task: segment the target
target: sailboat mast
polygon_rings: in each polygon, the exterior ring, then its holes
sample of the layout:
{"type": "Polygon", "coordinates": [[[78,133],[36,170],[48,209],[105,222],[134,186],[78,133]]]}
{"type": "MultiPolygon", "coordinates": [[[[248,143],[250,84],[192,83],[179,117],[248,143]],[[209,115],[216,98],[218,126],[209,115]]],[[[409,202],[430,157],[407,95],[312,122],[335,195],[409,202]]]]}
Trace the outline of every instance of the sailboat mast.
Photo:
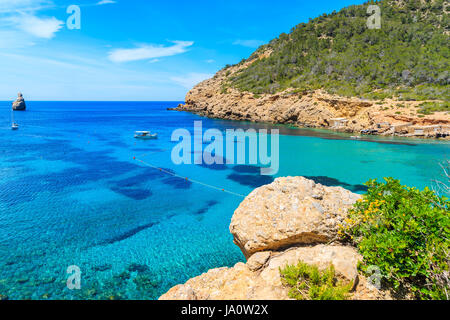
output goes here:
{"type": "Polygon", "coordinates": [[[11,112],[12,125],[13,123],[14,125],[14,110],[12,107],[11,112]]]}

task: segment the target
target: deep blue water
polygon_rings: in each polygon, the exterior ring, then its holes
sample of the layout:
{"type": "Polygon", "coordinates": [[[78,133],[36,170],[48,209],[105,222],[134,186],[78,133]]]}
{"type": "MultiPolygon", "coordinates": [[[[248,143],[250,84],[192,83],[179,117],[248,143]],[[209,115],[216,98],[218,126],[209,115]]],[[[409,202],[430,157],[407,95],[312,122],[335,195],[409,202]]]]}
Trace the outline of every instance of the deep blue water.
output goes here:
{"type": "MultiPolygon", "coordinates": [[[[233,243],[228,228],[231,217],[242,198],[168,175],[141,164],[134,157],[171,172],[245,195],[257,187],[272,181],[273,177],[261,176],[256,166],[230,165],[173,165],[170,156],[174,143],[169,140],[174,129],[183,128],[192,130],[194,120],[202,120],[204,128],[226,129],[231,128],[266,127],[262,125],[202,118],[188,113],[166,111],[166,107],[175,107],[178,102],[27,102],[28,111],[14,113],[21,130],[10,131],[10,102],[0,102],[0,293],[12,299],[43,299],[107,299],[111,297],[129,299],[154,299],[175,285],[215,267],[230,266],[245,259],[233,243]],[[66,288],[66,268],[71,265],[80,266],[82,273],[82,289],[72,291],[66,288]],[[151,130],[159,133],[159,140],[141,141],[133,139],[134,130],[151,130]]],[[[449,158],[450,144],[442,142],[374,138],[370,141],[353,141],[345,134],[336,134],[321,130],[294,129],[278,126],[283,134],[280,138],[280,170],[277,176],[302,175],[327,185],[340,185],[355,192],[364,192],[362,184],[369,179],[391,176],[401,179],[403,183],[421,188],[432,185],[430,180],[441,177],[439,162],[449,158]]]]}

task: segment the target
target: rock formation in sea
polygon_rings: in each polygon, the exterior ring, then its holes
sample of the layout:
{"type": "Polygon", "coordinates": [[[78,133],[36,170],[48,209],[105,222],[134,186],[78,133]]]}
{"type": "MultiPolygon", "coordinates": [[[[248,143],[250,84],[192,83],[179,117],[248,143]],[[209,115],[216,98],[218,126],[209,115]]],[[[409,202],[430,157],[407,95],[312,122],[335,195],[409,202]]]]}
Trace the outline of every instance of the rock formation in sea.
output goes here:
{"type": "Polygon", "coordinates": [[[18,111],[25,111],[26,109],[26,104],[24,99],[22,93],[19,92],[18,94],[18,98],[13,102],[12,106],[13,110],[18,111]]]}
{"type": "Polygon", "coordinates": [[[340,187],[327,187],[302,177],[277,178],[273,183],[256,189],[243,201],[235,212],[231,221],[230,230],[234,237],[234,241],[239,247],[247,259],[247,263],[238,263],[234,267],[213,269],[180,285],[175,286],[159,299],[164,300],[267,300],[280,300],[289,299],[288,294],[289,289],[282,284],[279,270],[288,264],[295,265],[300,261],[316,265],[320,268],[325,268],[332,264],[335,268],[338,276],[348,281],[353,281],[352,299],[391,299],[390,295],[373,287],[364,276],[358,274],[357,265],[362,258],[355,248],[341,244],[337,240],[338,225],[345,219],[349,208],[361,197],[340,187]]]}

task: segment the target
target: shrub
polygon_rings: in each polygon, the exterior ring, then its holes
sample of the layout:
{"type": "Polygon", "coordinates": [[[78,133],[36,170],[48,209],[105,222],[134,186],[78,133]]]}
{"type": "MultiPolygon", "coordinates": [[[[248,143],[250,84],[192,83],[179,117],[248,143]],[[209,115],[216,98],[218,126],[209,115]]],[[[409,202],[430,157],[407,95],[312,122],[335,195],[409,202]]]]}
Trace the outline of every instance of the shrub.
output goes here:
{"type": "Polygon", "coordinates": [[[346,284],[339,281],[336,277],[334,266],[330,265],[326,270],[320,270],[316,265],[309,265],[300,261],[297,266],[289,265],[282,269],[280,269],[280,273],[283,284],[284,284],[291,288],[289,292],[289,297],[298,300],[344,300],[348,298],[352,283],[346,284]]]}
{"type": "Polygon", "coordinates": [[[448,100],[450,94],[448,64],[450,53],[447,16],[435,9],[436,1],[442,4],[443,0],[415,2],[410,9],[405,10],[404,4],[412,1],[382,0],[376,2],[380,6],[383,17],[383,27],[377,31],[367,28],[367,7],[372,1],[361,5],[349,6],[332,15],[321,16],[306,23],[302,23],[293,28],[289,34],[283,34],[255,52],[250,59],[254,62],[236,74],[230,79],[234,88],[255,93],[272,93],[290,88],[307,88],[311,90],[322,88],[330,93],[345,96],[363,96],[368,99],[379,100],[396,96],[402,100],[448,100]],[[270,51],[271,55],[255,59],[264,51],[270,51]]]}
{"type": "Polygon", "coordinates": [[[222,84],[221,91],[220,90],[221,94],[227,94],[228,92],[228,90],[229,86],[225,84],[223,86],[222,84]]]}
{"type": "Polygon", "coordinates": [[[390,178],[385,178],[385,183],[380,183],[373,179],[366,184],[369,188],[367,193],[353,207],[340,232],[342,237],[357,246],[363,257],[363,262],[360,266],[363,272],[367,272],[368,266],[374,265],[380,268],[384,282],[392,287],[394,291],[405,290],[416,298],[427,299],[448,299],[450,292],[449,268],[450,216],[447,198],[439,196],[427,188],[422,191],[415,188],[401,186],[400,181],[390,178]]]}
{"type": "Polygon", "coordinates": [[[447,102],[425,102],[419,105],[420,109],[419,108],[419,113],[426,115],[432,114],[435,112],[440,112],[445,111],[449,112],[450,110],[450,104],[447,102]]]}

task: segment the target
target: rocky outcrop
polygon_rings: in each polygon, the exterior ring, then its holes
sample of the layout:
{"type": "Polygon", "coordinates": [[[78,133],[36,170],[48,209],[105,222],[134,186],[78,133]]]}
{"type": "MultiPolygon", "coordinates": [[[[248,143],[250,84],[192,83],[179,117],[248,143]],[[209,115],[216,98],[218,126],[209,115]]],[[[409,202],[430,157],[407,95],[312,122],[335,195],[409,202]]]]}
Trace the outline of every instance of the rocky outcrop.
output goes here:
{"type": "Polygon", "coordinates": [[[357,272],[355,267],[359,257],[354,249],[348,247],[319,245],[314,247],[296,248],[279,253],[271,252],[258,253],[245,264],[240,262],[232,268],[223,268],[211,270],[207,273],[189,280],[186,284],[174,287],[160,299],[169,299],[178,298],[203,300],[207,299],[254,300],[273,300],[286,299],[288,290],[282,285],[279,270],[287,264],[296,264],[300,260],[309,263],[315,263],[326,268],[331,262],[335,267],[337,273],[349,281],[355,280],[357,272]]]}
{"type": "Polygon", "coordinates": [[[277,178],[274,183],[256,189],[243,201],[235,212],[231,221],[230,230],[234,237],[234,241],[241,249],[245,256],[249,257],[256,252],[270,250],[275,250],[293,245],[300,245],[329,242],[337,236],[338,226],[345,218],[348,210],[361,196],[339,187],[326,187],[302,177],[277,178]]]}
{"type": "Polygon", "coordinates": [[[13,110],[18,111],[25,111],[26,109],[26,104],[24,99],[22,93],[19,92],[18,94],[18,98],[13,102],[12,106],[13,110]]]}
{"type": "Polygon", "coordinates": [[[241,204],[233,216],[230,228],[236,242],[248,259],[246,263],[238,263],[234,267],[213,269],[180,285],[175,286],[159,299],[164,300],[280,300],[289,299],[288,294],[289,289],[282,284],[279,269],[287,265],[294,265],[301,261],[324,268],[332,264],[335,268],[337,275],[341,280],[353,283],[352,299],[390,299],[389,295],[371,286],[365,277],[358,275],[357,266],[361,258],[356,249],[331,241],[336,237],[338,224],[346,217],[347,210],[360,197],[342,188],[322,186],[302,177],[277,178],[272,184],[254,190],[241,204]]]}
{"type": "Polygon", "coordinates": [[[215,118],[269,123],[286,124],[302,127],[326,128],[346,132],[360,132],[365,129],[374,134],[402,135],[398,132],[390,130],[393,126],[409,123],[416,125],[423,125],[436,124],[446,126],[440,131],[447,132],[450,136],[450,114],[446,112],[437,112],[431,115],[418,115],[419,105],[425,101],[400,101],[389,99],[378,101],[354,97],[350,98],[329,94],[323,90],[305,91],[290,89],[272,94],[256,95],[250,92],[242,92],[230,86],[230,78],[257,60],[270,55],[269,51],[260,56],[241,64],[221,70],[212,78],[200,83],[187,93],[184,104],[179,105],[175,110],[192,112],[204,116],[215,118]],[[380,124],[387,123],[387,130],[380,130],[380,124]],[[346,119],[342,123],[333,121],[335,119],[346,119]],[[400,113],[404,118],[397,117],[400,113]]]}
{"type": "Polygon", "coordinates": [[[387,295],[370,285],[364,277],[358,276],[357,263],[361,258],[354,248],[342,246],[315,245],[317,246],[291,248],[285,251],[257,253],[248,260],[246,264],[240,262],[231,268],[223,268],[213,269],[204,274],[189,280],[184,284],[176,286],[160,297],[160,300],[284,300],[289,299],[288,294],[289,289],[282,284],[279,269],[287,265],[296,265],[300,260],[306,263],[317,265],[321,268],[325,268],[332,264],[335,268],[338,277],[345,281],[353,283],[354,287],[352,295],[353,299],[387,299],[387,295]]]}

